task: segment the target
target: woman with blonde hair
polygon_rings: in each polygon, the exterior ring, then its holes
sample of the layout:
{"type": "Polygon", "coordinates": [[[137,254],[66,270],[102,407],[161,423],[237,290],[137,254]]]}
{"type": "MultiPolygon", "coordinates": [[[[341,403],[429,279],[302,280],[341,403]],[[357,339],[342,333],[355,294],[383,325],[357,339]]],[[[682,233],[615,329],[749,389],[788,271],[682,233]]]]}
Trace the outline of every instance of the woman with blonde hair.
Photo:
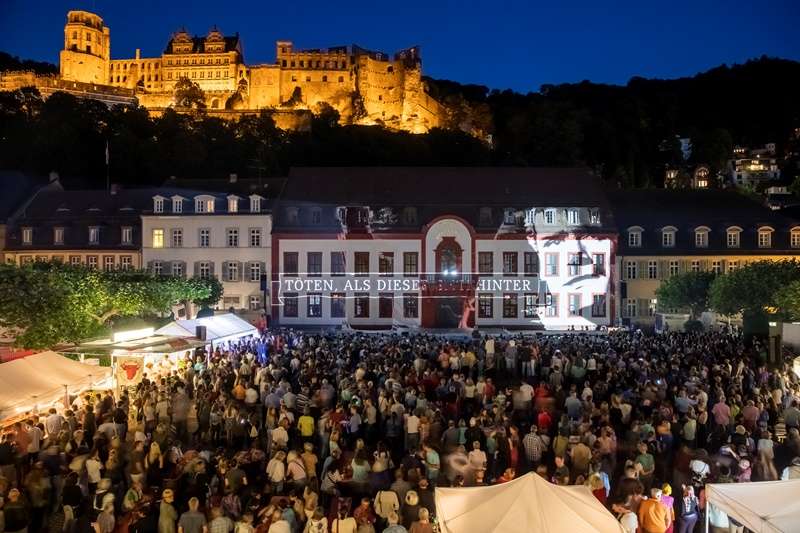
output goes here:
{"type": "Polygon", "coordinates": [[[412,523],[409,533],[433,533],[433,530],[429,520],[429,512],[427,508],[423,507],[419,509],[418,516],[418,520],[412,523]]]}
{"type": "Polygon", "coordinates": [[[402,525],[408,529],[419,517],[420,506],[419,505],[419,498],[417,492],[414,490],[410,490],[406,493],[405,502],[401,509],[402,525]]]}
{"type": "Polygon", "coordinates": [[[670,517],[670,526],[666,529],[665,533],[673,533],[675,520],[674,503],[674,498],[672,495],[672,489],[670,484],[666,483],[662,487],[660,501],[667,509],[668,516],[670,517]]]}

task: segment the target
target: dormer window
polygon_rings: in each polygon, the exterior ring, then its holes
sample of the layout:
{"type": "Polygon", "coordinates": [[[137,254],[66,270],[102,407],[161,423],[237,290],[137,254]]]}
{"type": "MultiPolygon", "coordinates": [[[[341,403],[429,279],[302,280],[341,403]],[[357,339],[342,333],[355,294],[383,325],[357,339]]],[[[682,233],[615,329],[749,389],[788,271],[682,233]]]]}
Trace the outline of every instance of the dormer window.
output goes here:
{"type": "Polygon", "coordinates": [[[250,211],[253,212],[260,212],[261,210],[261,197],[257,195],[254,195],[250,196],[250,211]]]}
{"type": "Polygon", "coordinates": [[[729,227],[726,232],[726,240],[728,248],[740,248],[740,237],[742,229],[738,227],[729,227]]]}
{"type": "Polygon", "coordinates": [[[772,238],[773,228],[769,227],[761,227],[758,231],[758,248],[771,248],[772,244],[772,238]]]}
{"type": "Polygon", "coordinates": [[[404,225],[415,225],[417,222],[417,211],[415,207],[407,207],[403,209],[402,220],[404,225]]]}
{"type": "Polygon", "coordinates": [[[525,211],[525,225],[528,226],[534,226],[535,224],[535,218],[536,212],[535,208],[530,208],[525,211]]]}
{"type": "Polygon", "coordinates": [[[311,217],[311,223],[315,225],[317,225],[321,224],[321,216],[322,212],[320,208],[312,208],[310,213],[311,217]]]}
{"type": "Polygon", "coordinates": [[[56,245],[63,245],[64,241],[64,227],[55,227],[53,230],[53,243],[56,245]]]}
{"type": "Polygon", "coordinates": [[[164,211],[164,197],[160,197],[156,196],[158,197],[154,197],[153,202],[154,200],[153,209],[154,213],[163,213],[164,211]]]}
{"type": "Polygon", "coordinates": [[[25,227],[21,229],[22,243],[24,245],[32,245],[32,240],[33,228],[29,227],[25,227]]]}
{"type": "Polygon", "coordinates": [[[567,220],[569,225],[578,225],[579,223],[579,211],[576,209],[568,209],[567,212],[567,220]]]}
{"type": "Polygon", "coordinates": [[[791,230],[790,235],[790,244],[791,248],[800,248],[800,227],[796,227],[791,230]]]}
{"type": "Polygon", "coordinates": [[[182,213],[183,199],[184,198],[176,196],[172,198],[172,209],[173,213],[182,213]]]}
{"type": "Polygon", "coordinates": [[[479,219],[480,225],[485,226],[490,226],[492,223],[492,212],[491,208],[487,207],[481,207],[479,214],[479,219]]]}
{"type": "Polygon", "coordinates": [[[195,198],[195,213],[214,213],[214,199],[212,196],[204,195],[195,198]]]}
{"type": "Polygon", "coordinates": [[[600,224],[600,213],[598,209],[591,209],[590,212],[590,223],[595,225],[600,224]]]}
{"type": "Polygon", "coordinates": [[[555,224],[556,214],[556,213],[555,209],[546,209],[544,212],[544,220],[545,224],[550,225],[551,225],[555,224]]]}
{"type": "Polygon", "coordinates": [[[297,224],[299,217],[299,211],[297,207],[287,207],[286,212],[287,224],[297,224]]]}
{"type": "Polygon", "coordinates": [[[89,229],[89,244],[99,244],[100,236],[100,228],[97,226],[90,226],[89,229]]]}
{"type": "Polygon", "coordinates": [[[642,236],[643,228],[636,226],[628,229],[628,246],[632,248],[637,248],[641,247],[642,243],[642,236]]]}
{"type": "Polygon", "coordinates": [[[504,210],[504,224],[511,225],[516,224],[515,211],[513,208],[507,208],[505,209],[504,210]]]}
{"type": "Polygon", "coordinates": [[[708,235],[710,231],[709,227],[702,226],[695,229],[695,248],[708,248],[708,235]]]}
{"type": "Polygon", "coordinates": [[[676,228],[672,226],[667,226],[662,229],[662,247],[671,248],[675,246],[675,242],[676,228]]]}
{"type": "Polygon", "coordinates": [[[228,212],[231,213],[237,213],[238,211],[238,201],[240,199],[236,196],[228,196],[228,212]]]}

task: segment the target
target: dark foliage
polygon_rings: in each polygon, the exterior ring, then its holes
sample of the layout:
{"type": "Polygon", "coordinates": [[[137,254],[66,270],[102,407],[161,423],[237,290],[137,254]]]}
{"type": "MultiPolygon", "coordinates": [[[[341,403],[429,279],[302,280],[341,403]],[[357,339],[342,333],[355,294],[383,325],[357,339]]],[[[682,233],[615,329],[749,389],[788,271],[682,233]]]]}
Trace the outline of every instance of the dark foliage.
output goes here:
{"type": "Polygon", "coordinates": [[[13,56],[5,52],[0,51],[0,72],[5,71],[33,71],[40,74],[56,74],[60,71],[57,66],[48,62],[42,62],[31,60],[21,60],[18,56],[13,56]]]}

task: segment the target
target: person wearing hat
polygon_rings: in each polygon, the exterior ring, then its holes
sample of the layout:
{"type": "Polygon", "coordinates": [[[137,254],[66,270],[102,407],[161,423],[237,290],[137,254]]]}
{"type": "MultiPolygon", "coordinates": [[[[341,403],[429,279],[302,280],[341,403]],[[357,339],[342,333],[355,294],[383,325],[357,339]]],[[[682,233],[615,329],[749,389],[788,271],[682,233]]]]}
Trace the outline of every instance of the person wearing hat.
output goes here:
{"type": "Polygon", "coordinates": [[[173,505],[174,501],[174,493],[172,489],[165,489],[162,494],[162,500],[159,509],[158,533],[176,533],[176,521],[178,517],[177,513],[173,505]]]}

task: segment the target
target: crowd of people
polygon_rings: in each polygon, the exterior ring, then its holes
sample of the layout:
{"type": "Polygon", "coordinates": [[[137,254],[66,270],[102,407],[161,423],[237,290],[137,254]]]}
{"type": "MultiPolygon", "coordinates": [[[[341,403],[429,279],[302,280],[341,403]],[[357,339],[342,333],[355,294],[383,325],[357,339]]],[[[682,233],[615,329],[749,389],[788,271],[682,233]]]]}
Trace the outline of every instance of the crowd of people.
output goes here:
{"type": "Polygon", "coordinates": [[[704,487],[708,481],[737,483],[800,477],[800,385],[788,365],[768,367],[765,348],[730,332],[648,334],[625,332],[456,337],[416,335],[310,334],[278,330],[211,352],[187,353],[168,374],[146,375],[135,388],[81,395],[67,409],[34,414],[6,429],[0,444],[0,532],[290,533],[428,533],[437,529],[434,489],[438,486],[477,486],[506,483],[530,471],[556,484],[585,484],[618,519],[627,533],[690,533],[699,529],[706,511],[712,526],[725,531],[742,531],[734,519],[705,506],[704,487]]]}

